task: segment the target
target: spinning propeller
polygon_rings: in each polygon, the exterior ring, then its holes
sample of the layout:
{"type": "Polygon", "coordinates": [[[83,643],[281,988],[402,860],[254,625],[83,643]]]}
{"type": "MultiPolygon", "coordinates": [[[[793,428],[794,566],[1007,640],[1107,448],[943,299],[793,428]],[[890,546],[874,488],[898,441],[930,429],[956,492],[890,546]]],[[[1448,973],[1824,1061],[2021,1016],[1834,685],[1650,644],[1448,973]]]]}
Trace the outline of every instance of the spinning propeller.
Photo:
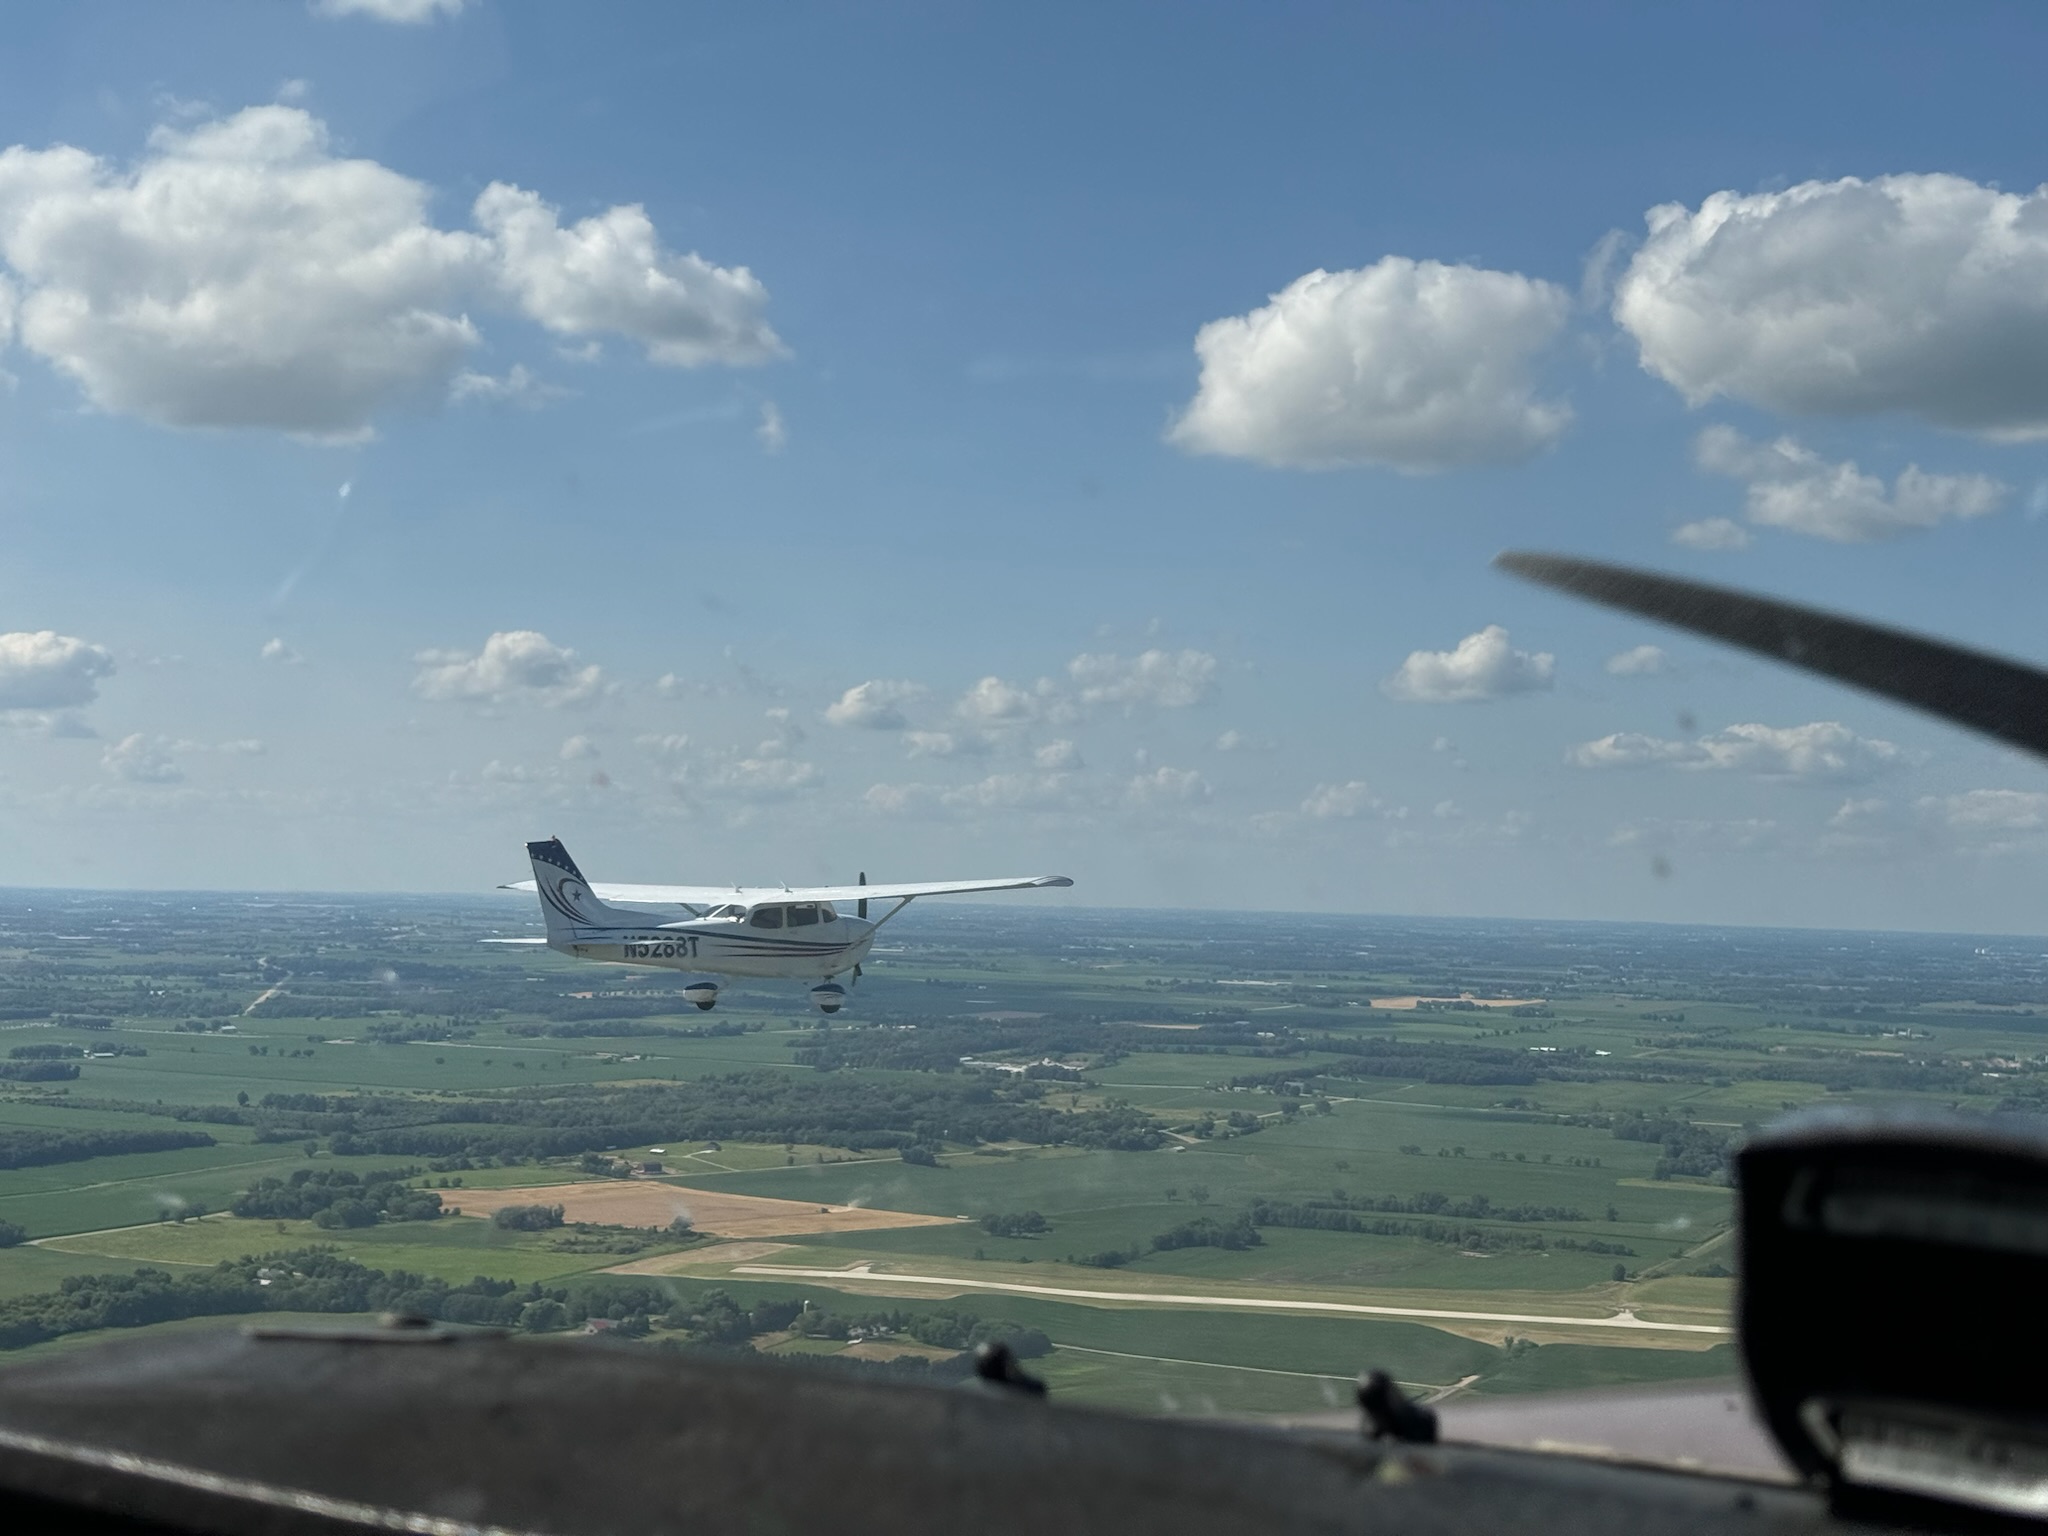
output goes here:
{"type": "Polygon", "coordinates": [[[2048,759],[2048,670],[1951,643],[1753,594],[1591,560],[1524,552],[1498,555],[1495,565],[1534,582],[1730,643],[1933,714],[2048,759]]]}

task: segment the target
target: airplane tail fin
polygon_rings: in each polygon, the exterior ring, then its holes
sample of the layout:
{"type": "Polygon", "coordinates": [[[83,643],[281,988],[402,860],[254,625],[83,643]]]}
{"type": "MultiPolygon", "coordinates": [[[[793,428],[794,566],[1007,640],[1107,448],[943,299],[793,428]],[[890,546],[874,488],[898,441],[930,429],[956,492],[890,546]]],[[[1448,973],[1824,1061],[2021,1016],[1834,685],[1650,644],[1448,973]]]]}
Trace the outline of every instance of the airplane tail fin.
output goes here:
{"type": "Polygon", "coordinates": [[[557,838],[527,844],[549,941],[571,939],[587,928],[613,926],[631,921],[629,917],[599,900],[562,843],[557,838]]]}

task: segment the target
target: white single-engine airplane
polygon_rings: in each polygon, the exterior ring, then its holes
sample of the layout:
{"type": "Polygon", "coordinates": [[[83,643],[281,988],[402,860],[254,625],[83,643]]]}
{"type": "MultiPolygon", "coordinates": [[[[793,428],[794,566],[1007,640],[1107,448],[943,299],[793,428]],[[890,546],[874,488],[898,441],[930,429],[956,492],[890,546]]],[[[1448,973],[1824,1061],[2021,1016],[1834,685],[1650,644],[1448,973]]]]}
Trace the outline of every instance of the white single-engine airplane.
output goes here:
{"type": "MultiPolygon", "coordinates": [[[[855,979],[880,927],[917,897],[1073,885],[1067,876],[1046,876],[968,881],[868,885],[864,873],[857,885],[807,888],[675,886],[589,883],[558,838],[527,844],[535,878],[500,887],[538,893],[546,929],[545,940],[495,940],[499,943],[543,943],[559,952],[594,961],[743,977],[820,979],[809,995],[822,1013],[837,1013],[847,993],[833,978],[850,971],[855,979]],[[869,900],[894,900],[898,905],[871,923],[867,916],[869,900]],[[638,909],[643,905],[684,909],[688,917],[638,909]],[[854,904],[856,916],[841,914],[839,904],[854,904]]],[[[702,1010],[714,1008],[720,988],[711,981],[696,981],[685,987],[683,996],[702,1010]]]]}

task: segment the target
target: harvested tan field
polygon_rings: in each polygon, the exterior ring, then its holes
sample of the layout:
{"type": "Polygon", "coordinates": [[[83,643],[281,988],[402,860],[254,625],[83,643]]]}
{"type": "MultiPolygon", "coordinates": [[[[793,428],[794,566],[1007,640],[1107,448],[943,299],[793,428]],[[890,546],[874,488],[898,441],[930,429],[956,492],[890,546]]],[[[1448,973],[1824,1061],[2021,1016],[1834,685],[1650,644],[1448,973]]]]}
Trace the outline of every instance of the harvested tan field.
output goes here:
{"type": "Polygon", "coordinates": [[[466,1215],[485,1217],[508,1205],[562,1205],[566,1221],[649,1228],[664,1228],[679,1216],[688,1216],[697,1232],[726,1237],[758,1237],[852,1231],[948,1223],[959,1219],[849,1206],[823,1206],[807,1202],[719,1193],[651,1180],[607,1180],[591,1182],[502,1189],[460,1189],[445,1197],[466,1215]]]}

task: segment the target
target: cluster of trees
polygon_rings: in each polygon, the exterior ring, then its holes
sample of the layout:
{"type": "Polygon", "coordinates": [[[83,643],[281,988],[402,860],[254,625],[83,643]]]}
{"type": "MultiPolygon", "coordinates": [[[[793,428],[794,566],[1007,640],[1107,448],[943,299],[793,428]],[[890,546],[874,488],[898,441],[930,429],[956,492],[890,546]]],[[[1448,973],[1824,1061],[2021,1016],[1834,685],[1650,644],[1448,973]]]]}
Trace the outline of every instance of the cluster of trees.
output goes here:
{"type": "Polygon", "coordinates": [[[1263,1240],[1252,1220],[1249,1211],[1230,1218],[1200,1217],[1155,1236],[1150,1244],[1156,1252],[1198,1247],[1211,1247],[1234,1251],[1240,1251],[1262,1245],[1263,1240]]]}
{"type": "Polygon", "coordinates": [[[1533,1205],[1497,1206],[1483,1193],[1457,1200],[1441,1192],[1424,1191],[1410,1196],[1352,1195],[1337,1189],[1328,1198],[1312,1198],[1304,1202],[1309,1205],[1344,1210],[1421,1215],[1463,1220],[1481,1220],[1517,1223],[1540,1222],[1581,1222],[1588,1219],[1582,1211],[1574,1207],[1533,1205]]]}
{"type": "Polygon", "coordinates": [[[1121,1268],[1143,1257],[1148,1253],[1198,1247],[1210,1247],[1239,1251],[1262,1245],[1263,1240],[1248,1212],[1232,1217],[1199,1217],[1157,1235],[1147,1243],[1135,1242],[1129,1247],[1070,1257],[1069,1262],[1095,1268],[1121,1268]]]}
{"type": "Polygon", "coordinates": [[[0,1169],[12,1169],[84,1160],[92,1157],[213,1146],[216,1138],[206,1132],[144,1129],[82,1129],[76,1130],[0,1129],[0,1169]]]}
{"type": "Polygon", "coordinates": [[[872,1150],[1003,1141],[1121,1150],[1150,1150],[1164,1139],[1149,1117],[1129,1104],[1067,1111],[1042,1102],[1042,1083],[993,1084],[972,1078],[870,1080],[762,1070],[669,1083],[547,1085],[446,1101],[373,1094],[320,1100],[319,1110],[289,1111],[266,1095],[258,1139],[282,1140],[312,1132],[330,1133],[335,1154],[430,1157],[551,1157],[672,1140],[736,1140],[833,1145],[872,1150]]]}
{"type": "Polygon", "coordinates": [[[432,1190],[413,1188],[408,1181],[421,1172],[415,1167],[369,1171],[359,1175],[348,1170],[298,1169],[285,1179],[266,1177],[236,1197],[229,1209],[237,1217],[278,1220],[309,1219],[322,1228],[361,1228],[385,1222],[438,1219],[443,1213],[442,1197],[432,1190]]]}
{"type": "Polygon", "coordinates": [[[1730,1182],[1729,1157],[1741,1133],[1725,1128],[1699,1126],[1689,1121],[1666,1117],[1630,1115],[1619,1117],[1611,1132],[1617,1139],[1658,1143],[1662,1151],[1652,1177],[1665,1181],[1676,1176],[1709,1178],[1723,1183],[1730,1182]]]}
{"type": "Polygon", "coordinates": [[[1041,1236],[1051,1230],[1051,1224],[1041,1213],[1032,1210],[1019,1213],[991,1213],[980,1218],[980,1225],[987,1234],[994,1237],[1012,1238],[1041,1236]]]}
{"type": "MultiPolygon", "coordinates": [[[[935,1348],[962,1352],[949,1361],[912,1357],[887,1363],[890,1374],[963,1377],[971,1371],[970,1351],[984,1342],[1005,1342],[1019,1358],[1035,1358],[1050,1352],[1053,1343],[1041,1329],[945,1308],[925,1314],[891,1311],[856,1314],[838,1314],[794,1298],[758,1300],[747,1308],[722,1289],[714,1289],[692,1302],[675,1303],[664,1312],[650,1304],[665,1329],[688,1333],[695,1346],[728,1349],[747,1346],[762,1335],[785,1332],[808,1338],[839,1339],[900,1337],[935,1348]]],[[[623,1287],[592,1299],[611,1299],[611,1310],[656,1300],[659,1292],[643,1296],[623,1287]]],[[[620,1320],[625,1331],[636,1332],[636,1316],[628,1311],[620,1320]]]]}
{"type": "Polygon", "coordinates": [[[942,1167],[938,1155],[938,1148],[920,1143],[914,1143],[900,1148],[900,1157],[903,1162],[915,1165],[935,1168],[942,1167]]]}
{"type": "Polygon", "coordinates": [[[31,1059],[0,1061],[0,1080],[22,1082],[65,1081],[78,1079],[81,1067],[74,1061],[42,1060],[31,1059]]]}
{"type": "Polygon", "coordinates": [[[15,1222],[0,1220],[0,1248],[16,1247],[27,1240],[27,1229],[15,1222]]]}
{"type": "Polygon", "coordinates": [[[7,1053],[10,1060],[61,1060],[82,1058],[85,1054],[84,1047],[72,1043],[54,1042],[43,1042],[12,1047],[7,1053]]]}
{"type": "Polygon", "coordinates": [[[524,1231],[537,1231],[559,1228],[564,1224],[565,1208],[561,1205],[526,1204],[501,1207],[492,1216],[493,1224],[502,1229],[524,1231]]]}

